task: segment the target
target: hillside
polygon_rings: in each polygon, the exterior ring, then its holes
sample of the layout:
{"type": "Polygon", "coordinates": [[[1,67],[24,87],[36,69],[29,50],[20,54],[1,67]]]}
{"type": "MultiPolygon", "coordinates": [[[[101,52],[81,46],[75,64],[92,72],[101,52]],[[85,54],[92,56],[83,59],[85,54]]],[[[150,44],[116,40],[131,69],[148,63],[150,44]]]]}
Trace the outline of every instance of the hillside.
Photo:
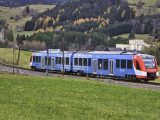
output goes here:
{"type": "MultiPolygon", "coordinates": [[[[14,35],[14,38],[16,38],[17,34],[21,34],[30,35],[34,33],[33,31],[31,32],[25,32],[24,33],[23,28],[26,22],[27,21],[32,19],[32,15],[29,15],[22,17],[23,13],[24,9],[25,11],[26,6],[13,8],[6,7],[0,6],[0,19],[1,19],[5,20],[7,25],[10,30],[11,28],[14,35]],[[19,19],[15,19],[14,16],[15,17],[18,16],[21,18],[19,19]],[[13,17],[14,19],[10,19],[13,17]],[[18,30],[19,29],[21,30],[18,30]]],[[[50,9],[51,9],[55,6],[53,5],[42,5],[38,4],[36,5],[29,5],[30,10],[36,12],[33,14],[37,14],[42,13],[47,10],[50,9]]]]}
{"type": "Polygon", "coordinates": [[[39,77],[33,77],[18,75],[0,74],[0,109],[0,119],[13,119],[19,120],[23,119],[36,120],[53,119],[62,120],[85,120],[83,119],[93,120],[106,119],[104,120],[113,119],[123,120],[125,119],[140,120],[144,119],[155,120],[159,119],[160,115],[159,116],[160,92],[156,91],[137,89],[123,87],[100,83],[96,81],[87,81],[79,79],[75,79],[56,77],[41,78],[39,77]]]}
{"type": "Polygon", "coordinates": [[[129,5],[122,0],[113,1],[115,0],[80,0],[78,1],[72,1],[65,4],[61,6],[57,6],[53,9],[44,13],[37,17],[37,16],[32,19],[31,23],[35,25],[31,28],[36,30],[41,29],[46,29],[47,27],[51,27],[55,29],[57,27],[63,27],[65,30],[78,31],[84,32],[89,31],[93,31],[99,29],[103,29],[104,31],[107,25],[110,24],[117,22],[129,21],[129,20],[134,18],[135,14],[133,9],[128,6],[129,5]],[[42,22],[46,21],[46,23],[42,22]]]}
{"type": "MultiPolygon", "coordinates": [[[[11,48],[0,48],[0,52],[1,50],[0,55],[0,63],[4,63],[11,64],[13,63],[13,49],[11,48]]],[[[20,64],[19,66],[25,68],[29,68],[29,62],[31,54],[31,52],[25,51],[21,51],[20,64]]],[[[15,62],[17,60],[18,52],[18,50],[15,51],[15,57],[16,55],[15,62]]]]}
{"type": "MultiPolygon", "coordinates": [[[[160,21],[160,16],[155,13],[149,14],[144,14],[140,12],[134,7],[124,0],[79,0],[75,1],[71,1],[65,4],[61,5],[57,5],[56,7],[37,16],[33,17],[31,21],[27,21],[25,25],[25,30],[30,31],[35,30],[37,34],[30,37],[30,40],[42,40],[48,42],[47,44],[52,45],[48,41],[53,41],[53,37],[55,40],[55,36],[51,34],[45,32],[51,32],[56,33],[59,41],[54,43],[54,48],[60,48],[62,41],[63,37],[66,43],[72,46],[79,46],[78,49],[84,47],[83,51],[84,50],[90,48],[92,49],[98,47],[96,46],[101,46],[105,47],[111,45],[110,47],[115,47],[116,40],[112,41],[112,37],[124,34],[128,34],[132,32],[138,34],[142,34],[153,35],[157,36],[158,32],[158,27],[159,25],[157,21],[160,21]],[[38,34],[37,32],[43,33],[43,35],[38,34]],[[66,33],[72,32],[72,34],[68,34],[66,33]],[[63,32],[62,34],[59,32],[63,32]],[[70,38],[71,40],[67,39],[70,38]]],[[[121,43],[125,43],[121,38],[117,38],[121,40],[120,44],[121,43]]]]}
{"type": "Polygon", "coordinates": [[[128,2],[132,4],[136,3],[136,5],[139,1],[144,2],[145,5],[150,6],[155,5],[155,3],[159,0],[127,0],[128,2]]]}
{"type": "Polygon", "coordinates": [[[0,6],[11,7],[18,7],[27,5],[38,4],[46,4],[48,5],[53,4],[51,5],[59,4],[63,4],[69,1],[70,0],[0,0],[0,6]]]}

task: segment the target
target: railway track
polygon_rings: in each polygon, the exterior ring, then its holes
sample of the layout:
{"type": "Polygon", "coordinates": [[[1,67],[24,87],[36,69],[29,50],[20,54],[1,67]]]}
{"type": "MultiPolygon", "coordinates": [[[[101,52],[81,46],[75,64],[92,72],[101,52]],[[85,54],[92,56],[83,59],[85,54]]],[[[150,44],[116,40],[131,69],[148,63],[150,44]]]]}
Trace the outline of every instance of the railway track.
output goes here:
{"type": "MultiPolygon", "coordinates": [[[[64,76],[60,73],[62,72],[54,72],[52,71],[48,73],[48,76],[53,77],[58,77],[62,76],[60,77],[74,78],[78,78],[84,80],[88,80],[88,79],[92,80],[96,80],[100,82],[109,83],[111,84],[124,86],[134,88],[140,88],[147,89],[160,90],[160,83],[156,83],[150,82],[146,83],[138,81],[134,81],[120,80],[115,80],[108,78],[102,78],[99,76],[98,78],[92,77],[87,78],[85,77],[72,74],[73,75],[69,74],[65,74],[64,76]]],[[[19,67],[15,67],[14,69],[14,73],[17,74],[19,74],[31,76],[42,76],[42,77],[46,76],[46,72],[36,71],[29,69],[19,67]]],[[[1,73],[5,72],[9,73],[13,73],[13,66],[4,64],[2,63],[0,63],[0,71],[1,73]]]]}

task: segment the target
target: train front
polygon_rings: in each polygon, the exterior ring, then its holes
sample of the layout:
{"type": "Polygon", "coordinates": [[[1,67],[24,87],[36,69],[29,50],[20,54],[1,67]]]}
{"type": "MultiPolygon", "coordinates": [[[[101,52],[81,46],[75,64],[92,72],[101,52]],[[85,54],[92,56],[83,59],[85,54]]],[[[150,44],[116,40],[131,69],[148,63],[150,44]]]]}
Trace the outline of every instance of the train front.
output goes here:
{"type": "Polygon", "coordinates": [[[145,54],[138,54],[140,55],[135,55],[134,57],[134,61],[135,71],[136,77],[137,79],[141,79],[146,81],[153,80],[157,79],[159,76],[158,67],[157,62],[154,56],[149,55],[145,54]]]}

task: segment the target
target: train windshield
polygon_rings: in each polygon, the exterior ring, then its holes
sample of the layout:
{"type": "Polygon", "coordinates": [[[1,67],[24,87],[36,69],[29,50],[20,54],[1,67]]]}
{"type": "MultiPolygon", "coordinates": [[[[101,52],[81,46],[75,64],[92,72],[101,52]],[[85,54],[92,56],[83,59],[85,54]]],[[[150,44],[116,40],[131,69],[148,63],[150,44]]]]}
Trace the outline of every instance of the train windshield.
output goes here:
{"type": "Polygon", "coordinates": [[[155,62],[154,57],[142,57],[146,68],[155,68],[155,62]]]}

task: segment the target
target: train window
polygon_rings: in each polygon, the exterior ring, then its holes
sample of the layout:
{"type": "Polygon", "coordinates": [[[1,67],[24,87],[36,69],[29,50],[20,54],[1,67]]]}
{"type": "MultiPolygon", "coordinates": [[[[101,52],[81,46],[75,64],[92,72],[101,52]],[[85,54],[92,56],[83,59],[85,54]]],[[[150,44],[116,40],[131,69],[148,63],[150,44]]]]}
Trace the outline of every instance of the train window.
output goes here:
{"type": "Polygon", "coordinates": [[[83,61],[83,65],[86,66],[87,66],[87,58],[84,58],[83,61]]]}
{"type": "MultiPolygon", "coordinates": [[[[51,57],[48,57],[48,65],[51,65],[51,57]]],[[[47,65],[47,57],[45,57],[45,65],[47,65]]]]}
{"type": "Polygon", "coordinates": [[[38,64],[39,60],[38,58],[40,57],[36,56],[36,61],[38,64]]]}
{"type": "Polygon", "coordinates": [[[102,69],[102,59],[98,59],[98,69],[102,69]]]}
{"type": "Polygon", "coordinates": [[[138,62],[136,60],[136,69],[139,70],[140,70],[140,66],[138,62]]]}
{"type": "Polygon", "coordinates": [[[120,60],[118,58],[116,61],[116,68],[120,68],[120,60]]]}
{"type": "Polygon", "coordinates": [[[78,65],[78,58],[74,58],[74,65],[78,65]]]}
{"type": "Polygon", "coordinates": [[[56,57],[56,64],[59,64],[59,60],[58,59],[60,58],[56,57]]]}
{"type": "Polygon", "coordinates": [[[47,57],[45,57],[45,65],[47,65],[47,57]]]}
{"type": "Polygon", "coordinates": [[[63,56],[62,58],[61,56],[61,64],[63,64],[64,60],[63,56]]]}
{"type": "Polygon", "coordinates": [[[38,60],[39,58],[39,63],[41,63],[41,57],[39,55],[38,60]]]}
{"type": "Polygon", "coordinates": [[[132,69],[132,60],[127,60],[127,69],[132,69]]]}
{"type": "Polygon", "coordinates": [[[121,60],[121,68],[126,68],[126,60],[121,60]]]}
{"type": "Polygon", "coordinates": [[[82,66],[82,58],[79,58],[79,66],[82,66]]]}
{"type": "Polygon", "coordinates": [[[108,70],[108,60],[106,59],[104,59],[104,70],[108,70]]]}
{"type": "Polygon", "coordinates": [[[59,57],[59,64],[62,64],[62,57],[59,57]]]}
{"type": "Polygon", "coordinates": [[[49,57],[48,60],[48,65],[51,65],[51,57],[49,57]]]}
{"type": "Polygon", "coordinates": [[[88,61],[88,66],[91,66],[91,58],[89,58],[88,61]]]}
{"type": "Polygon", "coordinates": [[[36,58],[37,57],[33,56],[33,62],[36,62],[36,58]]]}
{"type": "Polygon", "coordinates": [[[66,65],[69,65],[69,58],[67,56],[66,60],[65,64],[66,62],[66,65]]]}

